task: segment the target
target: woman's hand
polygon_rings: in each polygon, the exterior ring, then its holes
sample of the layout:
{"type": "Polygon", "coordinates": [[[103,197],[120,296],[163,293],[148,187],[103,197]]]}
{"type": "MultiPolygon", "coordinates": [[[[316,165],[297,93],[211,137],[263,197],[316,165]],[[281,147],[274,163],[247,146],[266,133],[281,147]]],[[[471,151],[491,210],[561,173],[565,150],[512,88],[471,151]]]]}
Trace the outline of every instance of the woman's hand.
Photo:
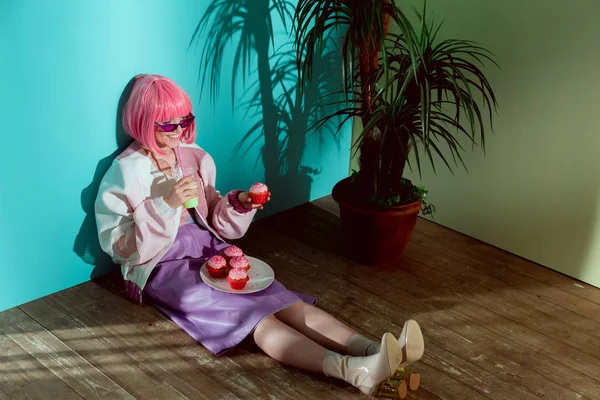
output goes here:
{"type": "MultiPolygon", "coordinates": [[[[254,204],[250,198],[248,194],[249,193],[245,191],[240,193],[239,192],[238,199],[245,209],[258,209],[262,210],[264,205],[260,204],[254,204]]],[[[267,200],[268,201],[270,201],[270,194],[267,200]]]]}
{"type": "Polygon", "coordinates": [[[175,184],[171,190],[164,198],[165,202],[173,209],[176,209],[181,206],[187,201],[192,199],[198,196],[199,192],[198,190],[199,186],[198,181],[192,176],[186,176],[180,180],[175,184]]]}

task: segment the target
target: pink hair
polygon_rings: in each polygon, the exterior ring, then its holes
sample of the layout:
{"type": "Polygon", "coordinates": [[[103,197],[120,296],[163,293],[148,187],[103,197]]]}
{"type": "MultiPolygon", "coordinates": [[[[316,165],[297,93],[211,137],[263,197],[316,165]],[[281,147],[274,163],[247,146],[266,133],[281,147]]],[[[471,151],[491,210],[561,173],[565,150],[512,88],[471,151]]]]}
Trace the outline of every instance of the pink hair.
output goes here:
{"type": "MultiPolygon", "coordinates": [[[[192,112],[192,104],[189,97],[183,89],[170,79],[159,75],[142,74],[137,76],[130,96],[124,108],[123,115],[123,125],[126,132],[133,138],[141,143],[143,147],[160,154],[166,153],[158,148],[155,138],[155,122],[161,122],[185,116],[192,112]]],[[[190,144],[195,141],[195,120],[192,125],[185,129],[182,136],[185,143],[190,144]]]]}

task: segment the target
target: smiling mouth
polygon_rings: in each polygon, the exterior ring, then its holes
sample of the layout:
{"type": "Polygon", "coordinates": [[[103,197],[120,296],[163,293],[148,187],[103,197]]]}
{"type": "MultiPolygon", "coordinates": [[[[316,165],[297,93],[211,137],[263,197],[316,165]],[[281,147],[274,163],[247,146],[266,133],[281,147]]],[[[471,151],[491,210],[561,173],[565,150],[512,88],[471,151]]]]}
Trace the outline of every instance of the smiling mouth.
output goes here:
{"type": "Polygon", "coordinates": [[[176,135],[166,135],[168,138],[175,139],[179,138],[180,135],[178,134],[174,134],[176,135]]]}

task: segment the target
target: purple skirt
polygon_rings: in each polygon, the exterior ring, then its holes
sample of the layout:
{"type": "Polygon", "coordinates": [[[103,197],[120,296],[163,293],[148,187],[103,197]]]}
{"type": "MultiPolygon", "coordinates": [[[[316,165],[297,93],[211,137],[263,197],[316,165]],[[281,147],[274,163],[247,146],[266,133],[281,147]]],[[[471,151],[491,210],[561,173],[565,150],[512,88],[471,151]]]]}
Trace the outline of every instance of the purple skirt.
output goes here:
{"type": "Polygon", "coordinates": [[[275,281],[266,289],[256,293],[243,295],[221,292],[210,287],[201,280],[199,270],[206,260],[229,245],[217,239],[207,231],[194,224],[187,224],[179,228],[175,242],[152,272],[144,290],[154,305],[190,335],[215,355],[219,355],[241,343],[256,327],[264,318],[284,309],[297,302],[303,301],[312,305],[316,304],[316,299],[310,296],[296,293],[288,290],[280,283],[275,281]]]}

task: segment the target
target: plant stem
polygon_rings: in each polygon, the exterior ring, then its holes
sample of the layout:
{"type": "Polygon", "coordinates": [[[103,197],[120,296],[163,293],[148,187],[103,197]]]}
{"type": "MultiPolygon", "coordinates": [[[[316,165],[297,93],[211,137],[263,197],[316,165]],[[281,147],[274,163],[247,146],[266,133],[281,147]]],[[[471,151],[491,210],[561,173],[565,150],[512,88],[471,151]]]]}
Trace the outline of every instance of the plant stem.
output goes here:
{"type": "MultiPolygon", "coordinates": [[[[380,33],[373,30],[371,34],[373,38],[367,37],[365,41],[361,38],[356,38],[359,50],[358,58],[360,71],[361,87],[363,103],[361,103],[362,113],[362,120],[363,126],[367,125],[370,119],[370,109],[372,102],[372,95],[375,83],[373,78],[377,73],[379,65],[380,39],[380,33]]],[[[379,158],[381,143],[379,138],[374,136],[374,132],[370,131],[365,135],[360,151],[359,163],[360,165],[360,175],[359,179],[362,196],[370,197],[380,191],[379,181],[378,176],[380,172],[379,158]]],[[[384,13],[383,22],[383,28],[384,36],[387,35],[390,21],[390,17],[385,11],[386,6],[389,5],[391,0],[384,0],[382,9],[384,13]]]]}

